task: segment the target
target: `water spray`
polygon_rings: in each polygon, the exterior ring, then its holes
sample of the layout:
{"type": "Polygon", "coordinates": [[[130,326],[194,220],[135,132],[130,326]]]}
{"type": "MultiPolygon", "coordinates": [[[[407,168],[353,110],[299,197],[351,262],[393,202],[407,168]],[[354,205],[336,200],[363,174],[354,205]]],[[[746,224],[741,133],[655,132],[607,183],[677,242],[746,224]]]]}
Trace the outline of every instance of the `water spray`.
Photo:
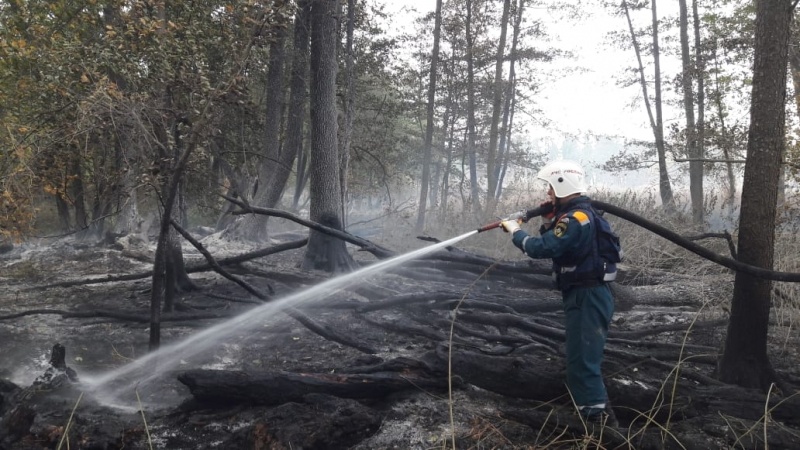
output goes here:
{"type": "Polygon", "coordinates": [[[532,209],[519,211],[507,217],[485,225],[477,229],[478,233],[494,229],[500,227],[501,223],[508,220],[517,220],[524,223],[535,217],[538,217],[553,212],[554,208],[553,204],[549,202],[532,209]]]}
{"type": "Polygon", "coordinates": [[[288,308],[294,308],[319,302],[325,298],[350,286],[362,283],[369,277],[385,272],[406,262],[420,258],[447,247],[477,233],[473,230],[453,238],[372,264],[353,272],[337,276],[317,285],[261,305],[161,348],[125,365],[104,373],[94,375],[82,374],[80,380],[82,387],[100,403],[122,409],[133,408],[134,397],[144,390],[161,389],[163,382],[159,379],[189,359],[207,352],[237,334],[247,334],[254,329],[263,327],[274,321],[278,313],[288,308]]]}

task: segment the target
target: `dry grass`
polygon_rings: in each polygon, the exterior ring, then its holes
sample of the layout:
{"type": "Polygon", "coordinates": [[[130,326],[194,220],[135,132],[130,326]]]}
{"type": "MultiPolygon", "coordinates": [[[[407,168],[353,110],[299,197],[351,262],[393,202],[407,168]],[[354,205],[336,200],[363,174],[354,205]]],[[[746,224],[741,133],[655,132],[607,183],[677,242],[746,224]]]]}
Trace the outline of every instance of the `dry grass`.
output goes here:
{"type": "Polygon", "coordinates": [[[63,433],[59,442],[57,446],[57,450],[61,450],[63,445],[66,443],[67,450],[70,447],[69,442],[69,429],[73,421],[74,416],[77,408],[80,403],[83,396],[83,392],[82,391],[72,409],[70,415],[66,424],[64,428],[63,433]]]}

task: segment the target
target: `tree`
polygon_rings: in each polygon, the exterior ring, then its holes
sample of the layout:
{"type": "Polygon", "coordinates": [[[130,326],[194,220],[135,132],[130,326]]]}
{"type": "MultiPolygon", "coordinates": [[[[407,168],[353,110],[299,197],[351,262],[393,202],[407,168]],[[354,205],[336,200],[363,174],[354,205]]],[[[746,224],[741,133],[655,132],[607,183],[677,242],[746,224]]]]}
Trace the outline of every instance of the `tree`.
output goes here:
{"type": "Polygon", "coordinates": [[[290,97],[288,111],[285,148],[281,154],[286,158],[281,158],[283,163],[290,166],[296,163],[295,193],[293,197],[293,209],[297,211],[300,194],[305,187],[305,175],[306,161],[304,147],[304,132],[307,119],[307,105],[306,82],[308,77],[310,12],[309,0],[299,0],[295,18],[293,42],[293,58],[290,76],[290,97]]]}
{"type": "MultiPolygon", "coordinates": [[[[337,63],[336,52],[337,42],[336,9],[335,0],[312,0],[311,5],[311,54],[310,58],[311,76],[311,120],[312,142],[310,162],[310,219],[332,228],[342,230],[342,205],[337,138],[337,120],[336,85],[337,63]]],[[[302,266],[307,269],[316,269],[334,272],[349,270],[354,267],[354,262],[346,249],[344,241],[329,236],[323,233],[312,230],[302,266]]]]}
{"type": "Polygon", "coordinates": [[[681,52],[682,68],[681,80],[682,80],[683,99],[686,127],[686,151],[689,157],[690,192],[693,223],[702,224],[704,212],[703,197],[703,156],[699,142],[700,138],[697,131],[694,108],[695,108],[693,79],[702,77],[692,64],[690,50],[688,32],[688,10],[686,0],[679,0],[679,17],[681,52]]]}
{"type": "Polygon", "coordinates": [[[435,21],[433,39],[433,46],[431,57],[427,100],[426,121],[426,127],[423,148],[422,172],[418,216],[416,226],[418,232],[424,228],[427,204],[429,179],[430,179],[431,151],[434,127],[434,121],[435,99],[437,76],[437,70],[439,55],[439,44],[441,31],[442,13],[442,0],[436,0],[435,21]]]}
{"type": "MultiPolygon", "coordinates": [[[[256,13],[256,19],[248,20],[249,38],[239,47],[234,45],[230,50],[236,50],[223,73],[219,73],[217,83],[212,88],[207,64],[184,65],[185,57],[164,52],[157,47],[152,47],[156,56],[152,69],[154,73],[171,75],[163,78],[170,81],[169,111],[155,110],[152,114],[163,122],[154,124],[154,132],[164,148],[160,149],[169,163],[162,166],[163,187],[159,193],[161,208],[152,280],[150,308],[150,334],[149,349],[154,350],[160,346],[161,307],[166,293],[172,288],[167,284],[181,267],[176,265],[176,249],[169,239],[173,221],[179,223],[175,209],[180,207],[180,185],[186,181],[184,176],[192,156],[207,142],[211,122],[216,119],[215,106],[234,94],[241,74],[251,55],[251,49],[256,37],[263,34],[267,23],[275,23],[286,14],[284,9],[270,9],[268,14],[256,13]],[[167,129],[176,131],[172,139],[164,135],[167,129]],[[171,119],[173,126],[167,126],[171,119]]],[[[194,48],[205,29],[170,27],[163,3],[159,3],[155,22],[157,43],[181,41],[186,38],[185,33],[190,33],[193,44],[184,49],[195,54],[195,60],[205,55],[194,48]]],[[[157,104],[163,106],[163,82],[161,77],[156,77],[153,94],[157,104]]],[[[207,17],[202,10],[191,10],[187,12],[207,17]]],[[[176,13],[175,20],[188,19],[176,13]]],[[[169,5],[178,7],[183,6],[176,2],[169,5]]]]}
{"type": "Polygon", "coordinates": [[[342,201],[342,213],[343,225],[347,220],[347,211],[346,204],[348,200],[348,177],[353,130],[354,112],[356,92],[354,66],[354,36],[356,17],[355,0],[347,0],[347,13],[345,47],[345,63],[344,112],[343,126],[340,149],[340,178],[342,201]]]}
{"type": "Polygon", "coordinates": [[[455,142],[455,129],[458,118],[458,108],[455,99],[459,94],[456,87],[457,83],[455,79],[453,67],[455,64],[455,55],[453,54],[450,59],[443,62],[444,69],[443,73],[446,86],[445,113],[443,118],[442,141],[447,143],[445,153],[444,169],[442,174],[441,183],[441,198],[440,203],[439,218],[443,219],[447,217],[448,209],[448,198],[450,194],[450,176],[453,171],[453,157],[455,142]]]}
{"type": "Polygon", "coordinates": [[[488,187],[486,201],[486,212],[491,215],[494,211],[495,199],[495,193],[497,189],[498,179],[496,168],[499,164],[497,157],[497,153],[500,119],[502,107],[503,89],[503,65],[505,58],[505,48],[510,6],[510,0],[504,0],[502,16],[500,26],[500,35],[497,47],[495,65],[495,74],[492,88],[493,94],[491,124],[490,122],[489,143],[487,157],[487,169],[488,187]]]}
{"type": "MultiPolygon", "coordinates": [[[[745,167],[742,194],[739,237],[738,242],[739,260],[744,263],[768,269],[773,268],[778,182],[785,145],[785,119],[786,81],[791,15],[796,0],[756,0],[755,43],[747,161],[745,167]]],[[[743,386],[767,390],[776,377],[767,354],[767,344],[772,282],[737,271],[724,350],[718,366],[719,380],[743,386]]]]}
{"type": "MultiPolygon", "coordinates": [[[[701,159],[705,158],[705,56],[703,50],[703,44],[700,31],[701,26],[698,8],[698,0],[693,0],[692,4],[695,53],[695,61],[694,72],[697,83],[697,117],[695,131],[695,146],[696,158],[701,159]]],[[[702,199],[703,191],[702,187],[704,172],[702,162],[695,172],[690,170],[690,176],[697,180],[700,184],[699,189],[700,193],[699,197],[702,199]]],[[[699,218],[695,218],[696,224],[703,220],[703,205],[699,205],[700,207],[699,218]]],[[[695,186],[695,190],[699,187],[695,186]]]]}
{"type": "MultiPolygon", "coordinates": [[[[283,117],[285,99],[284,84],[284,71],[286,63],[286,50],[289,28],[288,23],[280,22],[276,24],[274,35],[269,44],[269,55],[265,91],[266,95],[263,128],[263,138],[261,142],[262,153],[258,166],[258,176],[254,182],[254,196],[252,203],[260,207],[273,208],[277,205],[281,198],[287,183],[296,154],[281,142],[281,124],[283,117]]],[[[254,214],[243,217],[233,225],[231,231],[236,234],[257,242],[266,240],[268,236],[267,227],[268,217],[254,214]]],[[[274,7],[285,10],[290,2],[283,0],[277,0],[274,7]]],[[[298,15],[304,8],[298,8],[298,15]]]]}
{"type": "Polygon", "coordinates": [[[479,181],[477,171],[477,158],[476,141],[477,137],[476,128],[476,117],[474,53],[475,49],[473,31],[473,8],[474,4],[473,0],[466,0],[466,14],[465,29],[466,43],[467,83],[466,87],[467,91],[467,102],[466,111],[467,119],[466,128],[467,138],[466,147],[469,160],[469,171],[470,197],[473,215],[480,218],[481,210],[479,192],[479,181]]]}
{"type": "MultiPolygon", "coordinates": [[[[8,213],[13,211],[15,225],[3,224],[4,230],[22,230],[34,212],[26,208],[33,205],[35,199],[22,199],[26,195],[39,195],[41,189],[55,200],[62,224],[61,232],[82,231],[87,227],[85,172],[88,158],[101,154],[93,144],[100,141],[103,134],[92,124],[83,129],[79,105],[94,90],[93,76],[98,67],[96,50],[102,45],[102,22],[98,19],[101,5],[53,4],[49,2],[5,2],[0,9],[0,87],[0,96],[0,112],[4,125],[1,147],[14,149],[3,162],[3,190],[8,213]],[[25,193],[15,181],[24,178],[26,166],[35,169],[34,178],[25,193]],[[86,61],[75,67],[75,61],[86,61]]],[[[108,196],[107,186],[92,186],[96,199],[108,196]]],[[[109,174],[115,171],[110,167],[104,172],[109,174]]],[[[95,217],[94,224],[101,220],[95,217]]]]}
{"type": "Polygon", "coordinates": [[[658,25],[657,5],[656,0],[651,0],[652,30],[652,51],[654,66],[654,95],[653,102],[655,110],[655,116],[651,107],[648,91],[648,83],[645,75],[640,48],[633,25],[627,0],[623,0],[622,5],[627,21],[633,47],[637,58],[640,83],[646,108],[653,133],[657,152],[659,173],[659,186],[662,204],[670,212],[674,207],[674,200],[666,164],[666,150],[664,136],[662,105],[661,76],[658,25]]]}
{"type": "Polygon", "coordinates": [[[721,85],[720,74],[719,61],[717,57],[717,53],[715,48],[713,57],[715,65],[713,76],[714,86],[712,90],[713,94],[713,102],[717,112],[717,122],[718,122],[715,139],[721,143],[723,158],[726,162],[726,167],[727,193],[726,200],[732,209],[736,196],[736,180],[731,159],[730,132],[726,123],[727,112],[723,103],[722,94],[723,89],[721,85]]]}
{"type": "Polygon", "coordinates": [[[498,148],[497,166],[495,171],[497,182],[496,190],[494,194],[496,200],[500,199],[502,193],[504,177],[508,166],[510,152],[513,121],[516,104],[516,73],[515,69],[517,61],[518,45],[522,24],[522,20],[525,0],[520,0],[516,8],[516,17],[514,23],[514,28],[510,53],[510,60],[509,77],[505,97],[505,104],[503,110],[502,127],[500,131],[500,136],[498,148]]]}

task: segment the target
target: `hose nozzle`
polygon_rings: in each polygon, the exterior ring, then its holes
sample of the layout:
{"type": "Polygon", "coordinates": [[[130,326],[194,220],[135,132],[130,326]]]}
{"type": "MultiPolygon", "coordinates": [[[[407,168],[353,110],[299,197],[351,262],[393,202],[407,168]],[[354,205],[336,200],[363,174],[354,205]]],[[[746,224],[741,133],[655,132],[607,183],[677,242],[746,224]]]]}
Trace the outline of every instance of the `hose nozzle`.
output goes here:
{"type": "Polygon", "coordinates": [[[527,222],[532,218],[541,216],[549,213],[553,211],[554,207],[550,202],[535,208],[527,210],[522,210],[510,215],[509,217],[482,226],[477,229],[479,233],[500,227],[500,225],[503,221],[510,220],[518,220],[522,222],[527,222]]]}

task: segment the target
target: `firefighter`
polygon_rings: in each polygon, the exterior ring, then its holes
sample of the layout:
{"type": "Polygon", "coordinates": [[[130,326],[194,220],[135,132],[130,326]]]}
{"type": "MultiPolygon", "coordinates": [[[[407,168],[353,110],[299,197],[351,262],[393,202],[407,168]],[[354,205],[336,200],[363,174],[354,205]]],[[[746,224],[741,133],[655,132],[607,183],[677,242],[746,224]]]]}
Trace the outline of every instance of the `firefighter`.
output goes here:
{"type": "Polygon", "coordinates": [[[585,172],[578,163],[563,160],[549,163],[539,172],[538,177],[548,183],[548,201],[552,206],[552,212],[544,215],[539,237],[531,236],[520,228],[518,219],[503,220],[500,226],[512,236],[512,242],[528,256],[537,259],[552,258],[556,285],[562,291],[566,333],[566,367],[567,385],[581,416],[589,423],[619,426],[610,404],[601,372],[601,364],[609,326],[614,309],[614,300],[608,284],[617,274],[613,255],[606,262],[598,249],[598,228],[605,227],[611,232],[604,218],[599,226],[597,212],[589,205],[590,200],[586,195],[585,172]]]}

